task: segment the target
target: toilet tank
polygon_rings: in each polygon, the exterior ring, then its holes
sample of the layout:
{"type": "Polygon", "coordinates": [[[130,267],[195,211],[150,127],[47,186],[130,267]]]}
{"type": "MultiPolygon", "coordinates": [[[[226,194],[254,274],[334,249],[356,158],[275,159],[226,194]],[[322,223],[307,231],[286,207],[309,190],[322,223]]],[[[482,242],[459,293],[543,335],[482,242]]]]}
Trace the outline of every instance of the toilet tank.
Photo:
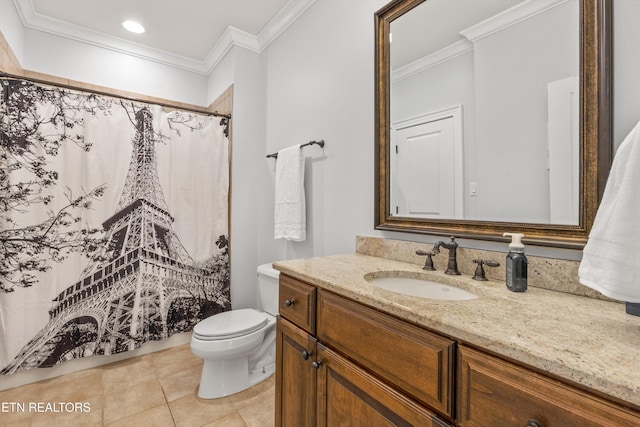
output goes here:
{"type": "Polygon", "coordinates": [[[271,263],[261,265],[257,268],[258,284],[259,298],[264,311],[275,316],[278,314],[278,300],[279,278],[280,271],[274,270],[271,263]]]}

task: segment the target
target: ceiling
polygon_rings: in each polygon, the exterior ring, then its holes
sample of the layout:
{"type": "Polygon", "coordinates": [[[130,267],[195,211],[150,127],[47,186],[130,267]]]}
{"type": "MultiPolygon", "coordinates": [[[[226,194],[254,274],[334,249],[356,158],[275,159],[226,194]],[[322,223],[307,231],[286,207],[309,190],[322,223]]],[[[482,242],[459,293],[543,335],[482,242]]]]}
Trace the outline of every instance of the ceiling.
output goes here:
{"type": "Polygon", "coordinates": [[[111,49],[207,75],[233,45],[237,45],[260,52],[316,0],[59,0],[13,0],[23,23],[27,27],[111,49]],[[136,34],[125,31],[121,24],[125,20],[136,20],[146,28],[145,34],[136,34]]]}

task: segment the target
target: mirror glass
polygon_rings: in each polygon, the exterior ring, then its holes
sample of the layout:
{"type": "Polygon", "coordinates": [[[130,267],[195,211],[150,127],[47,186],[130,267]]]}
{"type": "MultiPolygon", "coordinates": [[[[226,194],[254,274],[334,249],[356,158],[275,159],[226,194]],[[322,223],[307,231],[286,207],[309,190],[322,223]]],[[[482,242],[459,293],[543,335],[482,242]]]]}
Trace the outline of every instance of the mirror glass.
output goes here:
{"type": "Polygon", "coordinates": [[[593,23],[602,18],[603,3],[595,0],[396,0],[377,13],[378,141],[378,197],[377,228],[444,234],[488,235],[498,230],[519,230],[538,240],[573,244],[585,241],[597,200],[589,195],[590,175],[606,173],[604,163],[599,163],[597,151],[610,144],[609,130],[599,126],[599,135],[586,135],[587,120],[598,121],[602,115],[584,116],[589,108],[601,114],[607,107],[583,84],[587,81],[598,82],[597,90],[602,90],[605,77],[592,70],[593,55],[603,55],[604,47],[599,43],[594,54],[580,47],[601,38],[603,29],[593,23]]]}

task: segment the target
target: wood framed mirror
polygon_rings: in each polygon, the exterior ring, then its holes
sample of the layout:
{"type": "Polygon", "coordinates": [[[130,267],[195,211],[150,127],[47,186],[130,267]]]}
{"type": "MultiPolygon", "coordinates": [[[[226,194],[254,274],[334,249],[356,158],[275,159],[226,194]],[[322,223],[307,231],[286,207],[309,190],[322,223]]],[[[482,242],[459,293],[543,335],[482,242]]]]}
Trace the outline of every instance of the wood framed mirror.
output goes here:
{"type": "MultiPolygon", "coordinates": [[[[527,244],[581,249],[587,240],[609,172],[612,156],[612,0],[505,0],[503,9],[481,11],[474,22],[457,19],[469,11],[456,0],[454,8],[446,13],[441,6],[448,0],[394,0],[375,13],[375,90],[375,159],[375,229],[437,235],[454,235],[461,238],[504,241],[502,232],[523,232],[527,244]],[[442,41],[398,60],[404,48],[419,46],[433,38],[442,41]],[[446,39],[438,31],[439,22],[451,26],[459,39],[446,39]],[[464,73],[451,69],[455,62],[466,64],[464,73]],[[473,76],[468,80],[448,81],[463,74],[473,76]],[[445,130],[429,126],[446,121],[445,130]],[[398,150],[409,154],[399,161],[398,150]],[[522,80],[526,74],[534,80],[522,80]]],[[[500,2],[469,1],[475,4],[500,2]]]]}

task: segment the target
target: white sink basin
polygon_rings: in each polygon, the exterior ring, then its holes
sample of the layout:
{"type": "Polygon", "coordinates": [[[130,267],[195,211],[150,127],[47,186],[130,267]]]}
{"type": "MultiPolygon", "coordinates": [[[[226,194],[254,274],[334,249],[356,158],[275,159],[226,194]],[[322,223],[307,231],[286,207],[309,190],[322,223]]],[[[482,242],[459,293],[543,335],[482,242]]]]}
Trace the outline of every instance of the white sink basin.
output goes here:
{"type": "Polygon", "coordinates": [[[392,292],[425,298],[443,300],[467,300],[479,298],[476,295],[468,291],[452,286],[432,281],[414,278],[396,277],[374,277],[372,278],[365,278],[368,282],[377,287],[392,292]]]}

